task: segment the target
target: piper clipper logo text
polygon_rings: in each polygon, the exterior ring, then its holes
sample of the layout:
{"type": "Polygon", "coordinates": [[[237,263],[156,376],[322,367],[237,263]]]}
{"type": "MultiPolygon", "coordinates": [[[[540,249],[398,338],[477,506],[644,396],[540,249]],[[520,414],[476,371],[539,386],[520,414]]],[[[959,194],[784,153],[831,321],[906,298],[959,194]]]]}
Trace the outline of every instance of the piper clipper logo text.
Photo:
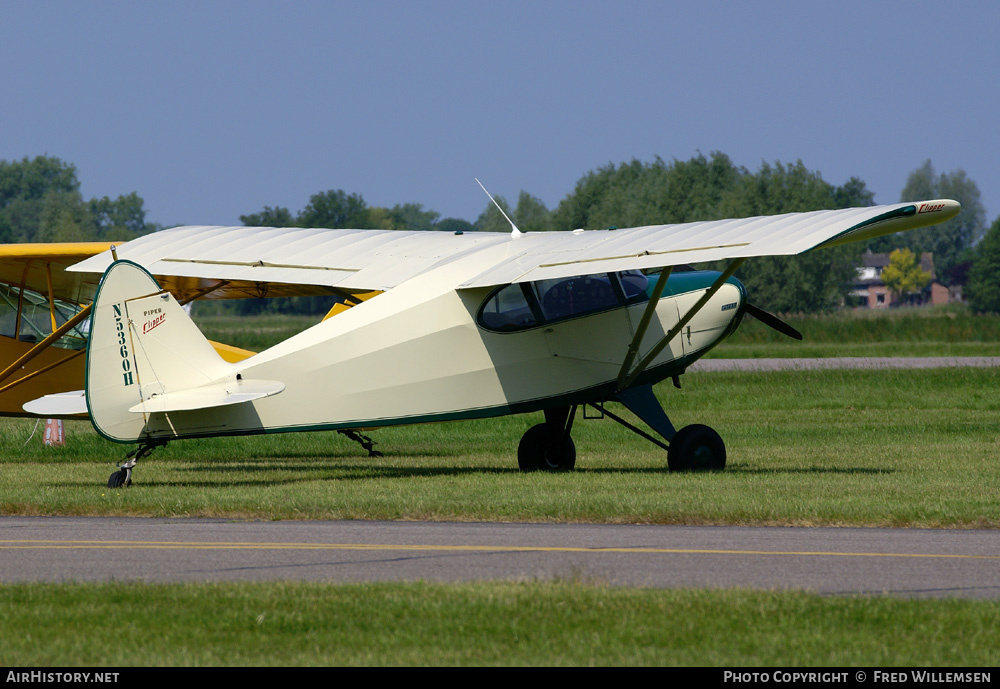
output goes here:
{"type": "Polygon", "coordinates": [[[122,360],[122,364],[124,384],[126,387],[134,383],[133,374],[131,368],[131,363],[125,337],[124,324],[122,317],[121,304],[114,304],[113,309],[118,340],[119,350],[122,360]]]}
{"type": "Polygon", "coordinates": [[[165,315],[160,307],[155,309],[147,310],[143,312],[144,317],[148,319],[143,326],[143,334],[147,333],[161,324],[165,321],[165,315]]]}

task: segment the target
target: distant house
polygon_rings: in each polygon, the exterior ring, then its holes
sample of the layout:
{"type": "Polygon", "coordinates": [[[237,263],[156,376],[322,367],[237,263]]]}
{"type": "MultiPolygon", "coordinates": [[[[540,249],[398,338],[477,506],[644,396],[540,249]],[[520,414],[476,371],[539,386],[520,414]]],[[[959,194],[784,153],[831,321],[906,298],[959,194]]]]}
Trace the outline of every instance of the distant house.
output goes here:
{"type": "MultiPolygon", "coordinates": [[[[874,253],[869,250],[862,257],[862,264],[857,269],[858,276],[851,294],[857,308],[887,308],[893,304],[893,295],[881,279],[882,270],[889,265],[889,253],[874,253]]],[[[938,282],[931,253],[925,252],[920,257],[921,268],[932,275],[930,285],[919,294],[907,296],[905,300],[907,304],[922,305],[927,304],[938,305],[962,300],[961,286],[957,285],[950,288],[938,282]]]]}

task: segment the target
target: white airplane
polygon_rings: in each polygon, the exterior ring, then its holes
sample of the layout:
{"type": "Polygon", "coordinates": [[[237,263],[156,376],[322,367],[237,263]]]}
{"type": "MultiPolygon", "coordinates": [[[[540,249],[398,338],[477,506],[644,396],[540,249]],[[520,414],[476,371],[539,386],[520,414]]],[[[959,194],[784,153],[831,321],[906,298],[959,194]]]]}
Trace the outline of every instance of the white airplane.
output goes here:
{"type": "MultiPolygon", "coordinates": [[[[794,329],[748,303],[745,287],[732,276],[745,259],[763,255],[790,255],[943,222],[960,212],[955,200],[938,201],[627,229],[507,234],[188,226],[157,232],[96,255],[67,270],[102,275],[93,304],[86,364],[85,403],[95,429],[107,440],[138,445],[109,480],[109,487],[130,485],[136,461],[167,441],[218,436],[321,430],[344,431],[373,453],[371,440],[357,432],[380,427],[544,411],[545,422],[528,429],[517,448],[520,469],[567,470],[576,464],[571,431],[576,408],[586,404],[666,449],[670,469],[724,468],[727,450],[713,429],[698,423],[676,430],[653,394],[652,384],[673,378],[735,330],[747,311],[786,334],[802,338],[794,329]],[[267,350],[236,362],[224,360],[179,304],[176,296],[229,296],[233,294],[337,294],[344,300],[337,314],[267,350]],[[661,437],[657,438],[612,413],[608,402],[620,402],[661,437]],[[729,260],[723,272],[673,270],[680,265],[729,260]]],[[[40,415],[66,400],[55,395],[34,401],[24,408],[40,415]]]]}

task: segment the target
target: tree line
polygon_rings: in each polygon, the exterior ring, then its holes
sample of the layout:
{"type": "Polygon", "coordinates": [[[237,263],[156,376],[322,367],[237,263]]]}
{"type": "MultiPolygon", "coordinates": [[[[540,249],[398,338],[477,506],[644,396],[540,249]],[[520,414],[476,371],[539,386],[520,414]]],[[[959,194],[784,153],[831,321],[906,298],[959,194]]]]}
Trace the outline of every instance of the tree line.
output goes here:
{"type": "MultiPolygon", "coordinates": [[[[837,187],[801,163],[762,163],[755,172],[736,165],[723,153],[715,152],[685,160],[632,161],[598,167],[580,178],[571,192],[551,210],[538,198],[523,190],[513,206],[501,195],[495,200],[522,231],[590,229],[676,223],[872,205],[874,193],[856,176],[837,187]]],[[[862,251],[887,252],[899,248],[933,253],[938,280],[945,284],[964,283],[969,300],[975,310],[1000,312],[1000,275],[992,266],[1000,267],[1000,217],[988,231],[978,186],[961,170],[938,174],[929,160],[909,175],[900,201],[952,198],[962,203],[962,214],[945,224],[799,256],[759,258],[746,262],[736,274],[747,286],[755,302],[768,309],[784,313],[829,311],[843,305],[854,282],[862,251]]],[[[116,198],[82,199],[75,167],[51,156],[0,162],[0,242],[127,240],[162,228],[146,221],[142,198],[135,192],[116,198]]],[[[239,216],[244,225],[282,227],[368,228],[438,231],[510,231],[509,223],[491,202],[473,222],[458,218],[446,218],[416,202],[391,207],[369,206],[361,195],[338,189],[315,193],[298,213],[277,205],[239,216]]],[[[272,310],[311,312],[328,308],[323,300],[313,298],[232,305],[241,312],[272,310]]]]}
{"type": "Polygon", "coordinates": [[[75,166],[53,157],[39,156],[32,159],[26,157],[19,161],[0,160],[0,243],[106,241],[126,241],[163,228],[145,220],[144,200],[135,192],[112,199],[107,196],[85,200],[79,190],[80,184],[75,166]]]}

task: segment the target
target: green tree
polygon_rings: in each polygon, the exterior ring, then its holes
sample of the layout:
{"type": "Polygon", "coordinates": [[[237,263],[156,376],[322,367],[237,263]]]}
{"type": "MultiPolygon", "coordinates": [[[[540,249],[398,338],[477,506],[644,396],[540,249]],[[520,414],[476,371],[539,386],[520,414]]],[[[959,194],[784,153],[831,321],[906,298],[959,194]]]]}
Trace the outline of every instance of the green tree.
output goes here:
{"type": "Polygon", "coordinates": [[[550,213],[543,202],[538,198],[522,190],[519,195],[517,205],[514,210],[512,218],[519,229],[524,232],[530,232],[543,231],[549,229],[549,223],[550,213]]]}
{"type": "Polygon", "coordinates": [[[440,214],[431,210],[424,210],[423,205],[418,203],[408,203],[403,205],[398,204],[389,210],[389,215],[394,221],[394,229],[415,230],[432,230],[440,214]]]}
{"type": "Polygon", "coordinates": [[[38,229],[33,241],[46,242],[79,242],[91,240],[97,237],[97,227],[93,217],[78,191],[50,191],[43,196],[38,229]]]}
{"type": "Polygon", "coordinates": [[[296,221],[292,216],[289,210],[284,207],[273,207],[265,206],[263,210],[259,212],[240,216],[240,220],[245,226],[256,227],[292,227],[296,226],[296,221]]]}
{"type": "Polygon", "coordinates": [[[384,207],[374,206],[367,208],[368,222],[371,228],[393,230],[400,230],[405,228],[401,219],[392,215],[390,209],[384,207]]]}
{"type": "Polygon", "coordinates": [[[112,199],[106,196],[85,202],[81,196],[75,167],[55,157],[39,156],[32,159],[26,157],[19,161],[0,161],[0,241],[10,242],[114,240],[128,240],[159,229],[157,225],[146,222],[143,199],[135,192],[112,199]]]}
{"type": "Polygon", "coordinates": [[[1000,217],[998,217],[975,249],[974,257],[965,291],[970,307],[978,313],[1000,313],[1000,217]]]}
{"type": "Polygon", "coordinates": [[[859,178],[855,177],[851,177],[845,184],[835,189],[834,194],[834,208],[844,208],[867,207],[874,205],[874,193],[867,189],[865,182],[859,178]]]}
{"type": "Polygon", "coordinates": [[[51,191],[73,192],[78,191],[80,186],[74,166],[54,157],[40,156],[30,159],[26,155],[22,160],[10,162],[0,159],[0,208],[6,207],[16,199],[41,199],[47,193],[51,191]]]}
{"type": "Polygon", "coordinates": [[[466,220],[462,219],[449,217],[438,221],[435,226],[435,230],[455,233],[456,232],[467,232],[476,230],[474,225],[466,220]]]}
{"type": "MultiPolygon", "coordinates": [[[[0,237],[6,242],[23,242],[42,241],[39,236],[43,210],[46,204],[46,196],[51,194],[64,195],[60,200],[51,203],[65,207],[71,195],[79,196],[79,183],[74,166],[54,157],[40,156],[30,159],[26,155],[21,161],[10,161],[0,160],[0,237]]],[[[51,236],[54,231],[51,227],[53,220],[50,208],[49,227],[46,233],[51,236]]]]}
{"type": "Polygon", "coordinates": [[[370,227],[368,206],[360,194],[348,194],[342,190],[329,190],[311,196],[309,202],[296,218],[296,226],[315,228],[341,228],[362,229],[370,227]]]}
{"type": "Polygon", "coordinates": [[[687,222],[722,218],[720,204],[725,194],[732,191],[746,171],[734,166],[728,157],[714,151],[709,158],[699,154],[688,161],[675,160],[668,164],[658,157],[651,164],[635,160],[615,167],[613,163],[588,173],[578,181],[573,192],[552,212],[551,225],[554,229],[599,228],[613,226],[620,227],[687,222]]]}
{"type": "Polygon", "coordinates": [[[511,228],[510,224],[496,206],[499,205],[507,216],[511,217],[511,210],[509,205],[503,196],[498,195],[494,197],[496,204],[490,201],[484,210],[477,219],[474,224],[476,230],[486,232],[511,232],[511,228]]]}
{"type": "Polygon", "coordinates": [[[923,270],[918,261],[916,255],[909,249],[903,248],[892,251],[889,256],[889,265],[884,268],[880,276],[887,288],[893,293],[896,303],[909,295],[919,292],[929,284],[932,277],[930,272],[923,270]]]}
{"type": "Polygon", "coordinates": [[[157,230],[159,226],[145,221],[144,200],[134,192],[127,195],[122,195],[113,200],[106,196],[100,199],[94,198],[88,202],[88,208],[94,219],[97,238],[113,241],[126,241],[157,230]]]}

